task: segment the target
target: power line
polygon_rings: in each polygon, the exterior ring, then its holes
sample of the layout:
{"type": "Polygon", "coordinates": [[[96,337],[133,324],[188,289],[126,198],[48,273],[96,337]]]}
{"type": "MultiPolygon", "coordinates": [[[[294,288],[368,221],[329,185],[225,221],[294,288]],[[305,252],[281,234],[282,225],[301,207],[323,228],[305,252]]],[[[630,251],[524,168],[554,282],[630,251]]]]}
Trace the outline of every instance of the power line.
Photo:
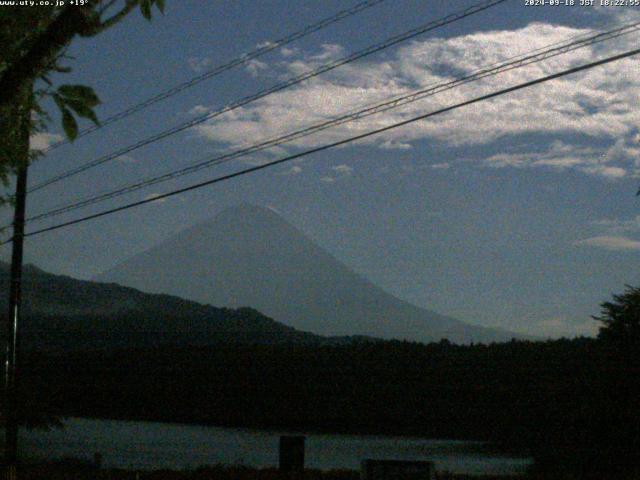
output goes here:
{"type": "MultiPolygon", "coordinates": [[[[468,100],[421,115],[384,127],[345,139],[311,149],[270,162],[198,183],[162,194],[155,197],[134,202],[83,217],[30,232],[23,235],[27,237],[55,230],[105,216],[132,208],[218,183],[297,159],[308,155],[340,146],[394,129],[466,106],[484,101],[512,92],[526,88],[558,78],[636,55],[640,53],[640,48],[629,51],[576,67],[529,81],[468,100]]],[[[9,243],[13,239],[9,239],[1,244],[9,243]]]]}
{"type": "MultiPolygon", "coordinates": [[[[348,9],[342,10],[331,16],[321,20],[287,36],[274,41],[268,41],[254,50],[239,56],[225,64],[219,65],[205,72],[171,88],[150,97],[145,100],[107,118],[98,124],[83,129],[79,132],[76,138],[84,136],[136,113],[150,106],[175,95],[206,80],[214,77],[224,72],[247,63],[276,49],[287,45],[312,33],[316,32],[342,20],[372,7],[387,0],[365,0],[348,9]]],[[[51,145],[43,151],[43,154],[70,142],[67,138],[51,145]]]]}
{"type": "Polygon", "coordinates": [[[529,65],[563,54],[638,31],[640,27],[640,22],[636,22],[590,36],[581,35],[537,49],[527,53],[514,56],[504,61],[491,64],[463,77],[450,81],[434,85],[370,106],[340,116],[281,136],[265,140],[257,144],[216,157],[200,161],[184,168],[152,177],[69,204],[58,207],[48,211],[28,218],[28,222],[56,216],[126,194],[219,164],[314,134],[320,131],[403,106],[463,85],[475,81],[529,65]]]}
{"type": "Polygon", "coordinates": [[[510,58],[520,58],[516,61],[492,64],[467,76],[426,89],[419,90],[358,111],[352,112],[330,120],[278,137],[266,140],[258,144],[217,157],[198,162],[182,169],[153,177],[73,203],[30,217],[27,221],[32,221],[57,215],[135,191],[139,189],[159,183],[215,165],[313,134],[326,129],[405,105],[453,88],[463,84],[537,62],[599,42],[612,39],[638,30],[640,22],[626,26],[611,31],[602,33],[565,45],[567,41],[559,42],[562,46],[551,49],[547,46],[533,51],[547,50],[540,54],[526,56],[520,55],[510,58]],[[488,70],[493,65],[500,65],[498,67],[488,70]]]}
{"type": "Polygon", "coordinates": [[[208,113],[159,133],[116,151],[106,155],[37,184],[30,189],[29,194],[52,184],[80,173],[131,152],[145,146],[187,129],[252,102],[324,73],[372,54],[440,27],[457,21],[506,1],[507,0],[488,0],[461,11],[423,25],[392,37],[381,43],[376,44],[330,63],[323,65],[312,71],[304,73],[249,96],[243,98],[231,104],[216,111],[208,113]]]}
{"type": "Polygon", "coordinates": [[[298,75],[259,92],[243,98],[218,110],[203,115],[146,138],[126,147],[74,168],[36,184],[29,189],[29,194],[65,179],[78,174],[126,154],[207,121],[255,101],[347,64],[438,28],[455,22],[504,2],[508,0],[485,0],[485,1],[458,12],[415,28],[394,36],[380,43],[373,45],[337,60],[323,65],[314,70],[298,75]]]}

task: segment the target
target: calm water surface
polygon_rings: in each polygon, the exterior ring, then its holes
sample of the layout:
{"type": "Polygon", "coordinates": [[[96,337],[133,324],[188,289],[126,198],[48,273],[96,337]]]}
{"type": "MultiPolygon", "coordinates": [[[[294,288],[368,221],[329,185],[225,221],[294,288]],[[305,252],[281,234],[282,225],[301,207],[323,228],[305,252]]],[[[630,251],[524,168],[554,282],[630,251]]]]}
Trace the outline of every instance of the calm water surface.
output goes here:
{"type": "MultiPolygon", "coordinates": [[[[250,430],[147,422],[137,422],[67,418],[64,429],[47,432],[35,431],[21,431],[21,454],[43,459],[52,459],[67,456],[92,458],[95,451],[103,455],[105,466],[139,469],[166,468],[182,469],[217,463],[236,464],[258,467],[277,466],[279,436],[288,432],[250,430]]],[[[307,434],[305,464],[309,468],[328,469],[343,468],[358,469],[363,458],[383,459],[434,460],[437,469],[460,473],[483,473],[506,474],[522,472],[530,462],[530,459],[501,456],[487,453],[480,442],[471,442],[398,437],[324,434],[307,434]]]]}

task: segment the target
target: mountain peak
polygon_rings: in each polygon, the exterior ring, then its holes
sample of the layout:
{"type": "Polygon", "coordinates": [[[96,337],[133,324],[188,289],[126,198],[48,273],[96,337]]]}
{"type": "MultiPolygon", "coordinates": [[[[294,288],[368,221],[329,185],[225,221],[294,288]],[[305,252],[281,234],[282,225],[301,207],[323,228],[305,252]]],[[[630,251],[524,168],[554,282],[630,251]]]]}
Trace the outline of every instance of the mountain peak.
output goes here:
{"type": "Polygon", "coordinates": [[[228,214],[247,215],[274,215],[279,216],[274,207],[264,206],[248,203],[240,203],[231,206],[221,211],[217,216],[228,214]]]}
{"type": "Polygon", "coordinates": [[[221,211],[206,223],[212,223],[232,221],[244,223],[258,221],[269,221],[283,223],[287,223],[280,214],[275,211],[272,207],[262,206],[246,203],[236,204],[221,211]]]}
{"type": "Polygon", "coordinates": [[[455,342],[507,340],[513,336],[509,333],[473,326],[402,301],[352,271],[270,208],[248,204],[240,204],[226,209],[208,221],[178,233],[168,240],[98,276],[98,280],[118,283],[152,293],[164,293],[218,306],[233,307],[252,307],[289,326],[322,335],[333,336],[356,335],[427,342],[446,338],[455,342]]]}

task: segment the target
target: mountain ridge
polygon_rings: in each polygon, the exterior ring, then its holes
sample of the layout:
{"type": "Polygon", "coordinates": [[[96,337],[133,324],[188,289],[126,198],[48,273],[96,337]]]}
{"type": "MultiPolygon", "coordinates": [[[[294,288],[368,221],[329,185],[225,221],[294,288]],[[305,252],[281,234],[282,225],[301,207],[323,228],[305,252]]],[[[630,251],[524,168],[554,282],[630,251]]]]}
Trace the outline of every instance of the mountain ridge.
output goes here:
{"type": "MultiPolygon", "coordinates": [[[[327,338],[298,330],[280,323],[251,308],[245,307],[236,309],[220,308],[165,294],[149,294],[127,286],[76,279],[68,276],[52,274],[32,265],[25,265],[23,270],[22,319],[20,327],[22,342],[27,349],[65,350],[171,346],[206,346],[220,344],[305,344],[337,344],[366,339],[346,338],[327,338]]],[[[4,262],[0,262],[0,309],[6,312],[9,284],[9,266],[4,262]]]]}
{"type": "Polygon", "coordinates": [[[443,338],[458,343],[504,341],[521,335],[490,328],[472,325],[411,304],[390,294],[350,269],[271,209],[244,204],[224,210],[211,219],[188,228],[143,252],[133,256],[94,278],[101,281],[111,281],[155,293],[169,293],[201,302],[232,307],[250,306],[291,327],[325,336],[362,335],[380,338],[425,342],[438,341],[443,338]]]}

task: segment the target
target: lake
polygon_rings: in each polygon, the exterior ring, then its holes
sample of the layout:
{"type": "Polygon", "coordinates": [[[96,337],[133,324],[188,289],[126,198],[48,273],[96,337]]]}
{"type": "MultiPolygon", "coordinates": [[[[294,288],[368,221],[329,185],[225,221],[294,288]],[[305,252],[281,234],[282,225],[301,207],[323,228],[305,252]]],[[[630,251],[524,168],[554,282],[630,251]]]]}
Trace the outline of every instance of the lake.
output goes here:
{"type": "MultiPolygon", "coordinates": [[[[68,456],[91,458],[95,452],[100,452],[104,459],[104,466],[138,469],[166,468],[181,469],[216,463],[239,464],[256,467],[277,466],[279,437],[285,431],[265,431],[162,423],[66,418],[64,429],[56,429],[49,432],[20,430],[20,450],[22,455],[42,459],[52,459],[68,456]]],[[[522,472],[531,460],[492,454],[486,451],[481,442],[420,439],[422,438],[360,435],[306,434],[306,467],[328,470],[338,468],[359,469],[360,461],[365,458],[384,459],[433,460],[437,469],[460,473],[482,474],[480,473],[509,474],[522,472]]]]}

